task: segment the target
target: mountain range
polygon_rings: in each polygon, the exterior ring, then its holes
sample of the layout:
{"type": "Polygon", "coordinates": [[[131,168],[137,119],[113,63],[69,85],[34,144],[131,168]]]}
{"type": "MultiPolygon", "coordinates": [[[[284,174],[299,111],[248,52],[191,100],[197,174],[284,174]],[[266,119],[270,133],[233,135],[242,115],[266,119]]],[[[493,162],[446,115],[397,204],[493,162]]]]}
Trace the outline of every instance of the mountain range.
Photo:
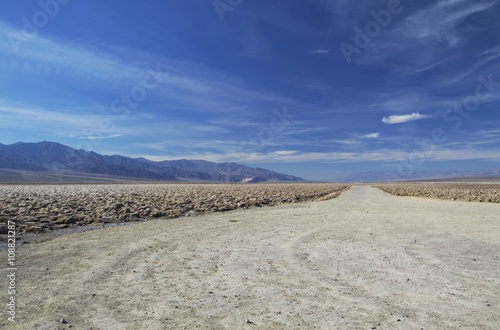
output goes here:
{"type": "Polygon", "coordinates": [[[93,174],[101,176],[106,176],[136,178],[151,180],[172,181],[237,182],[288,181],[294,182],[303,181],[303,179],[292,175],[283,174],[260,168],[254,168],[232,162],[222,163],[217,163],[201,160],[189,160],[153,161],[142,158],[133,158],[117,155],[102,155],[91,151],[77,150],[59,143],[43,141],[36,143],[26,143],[20,142],[9,145],[0,144],[0,169],[18,170],[36,172],[54,173],[60,176],[71,175],[76,173],[93,174]]]}
{"type": "MultiPolygon", "coordinates": [[[[59,143],[43,141],[36,143],[26,143],[20,142],[9,145],[0,144],[0,182],[42,182],[65,181],[70,182],[79,181],[88,182],[148,180],[157,181],[231,182],[247,182],[251,183],[268,181],[299,182],[304,180],[296,176],[279,173],[260,168],[254,168],[232,162],[216,163],[203,160],[189,160],[185,159],[165,161],[153,161],[142,158],[133,158],[117,155],[101,155],[91,151],[77,150],[59,143]]],[[[400,174],[396,171],[374,171],[358,173],[335,180],[339,182],[377,182],[433,180],[450,180],[458,178],[462,181],[477,181],[481,179],[489,180],[493,179],[500,180],[500,168],[487,170],[474,171],[440,170],[416,170],[411,173],[400,174]]]]}

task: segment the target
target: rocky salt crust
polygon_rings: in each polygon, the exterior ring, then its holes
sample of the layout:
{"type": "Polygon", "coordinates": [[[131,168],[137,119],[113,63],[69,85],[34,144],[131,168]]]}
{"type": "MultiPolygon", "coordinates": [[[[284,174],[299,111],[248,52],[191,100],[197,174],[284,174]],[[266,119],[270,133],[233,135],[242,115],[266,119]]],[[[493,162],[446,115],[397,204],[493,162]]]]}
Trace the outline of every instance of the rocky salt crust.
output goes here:
{"type": "Polygon", "coordinates": [[[391,194],[398,196],[404,196],[427,197],[436,198],[445,200],[479,202],[500,203],[500,185],[496,184],[423,184],[419,183],[417,184],[397,184],[377,186],[377,187],[391,194]]]}
{"type": "Polygon", "coordinates": [[[175,218],[185,216],[194,216],[214,212],[220,212],[243,208],[278,205],[284,203],[292,203],[337,197],[347,186],[332,184],[261,184],[255,185],[239,184],[117,184],[115,185],[8,185],[0,186],[0,234],[6,234],[6,224],[8,220],[15,221],[18,231],[22,233],[41,233],[61,229],[68,229],[89,225],[104,225],[160,218],[175,218]]]}

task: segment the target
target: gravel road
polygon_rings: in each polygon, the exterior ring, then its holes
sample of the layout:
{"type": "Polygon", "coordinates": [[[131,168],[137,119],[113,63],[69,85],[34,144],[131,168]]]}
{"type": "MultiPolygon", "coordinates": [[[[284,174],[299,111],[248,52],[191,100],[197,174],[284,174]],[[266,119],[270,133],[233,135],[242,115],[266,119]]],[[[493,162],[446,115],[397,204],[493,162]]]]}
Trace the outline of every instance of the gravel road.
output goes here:
{"type": "MultiPolygon", "coordinates": [[[[336,199],[212,214],[199,217],[149,221],[67,235],[44,242],[19,246],[17,250],[17,324],[10,324],[5,313],[0,320],[0,328],[15,329],[271,329],[498,329],[500,325],[500,204],[469,203],[393,196],[369,186],[354,186],[336,199]]],[[[6,290],[2,289],[0,295],[2,303],[8,299],[6,290]]],[[[3,276],[2,288],[8,280],[3,276]]]]}

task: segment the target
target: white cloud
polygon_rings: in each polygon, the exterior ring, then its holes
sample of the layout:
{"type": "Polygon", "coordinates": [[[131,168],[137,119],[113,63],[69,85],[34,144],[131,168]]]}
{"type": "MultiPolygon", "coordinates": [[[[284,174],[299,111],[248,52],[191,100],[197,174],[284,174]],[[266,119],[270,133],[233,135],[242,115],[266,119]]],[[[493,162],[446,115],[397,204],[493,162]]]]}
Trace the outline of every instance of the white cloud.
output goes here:
{"type": "Polygon", "coordinates": [[[447,62],[450,61],[450,58],[445,58],[445,59],[435,62],[424,67],[419,69],[417,69],[413,72],[417,73],[424,72],[432,69],[441,65],[442,64],[447,62]]]}
{"type": "Polygon", "coordinates": [[[374,132],[376,133],[371,133],[359,136],[357,137],[360,139],[376,139],[380,137],[380,133],[378,132],[374,132]]]}
{"type": "Polygon", "coordinates": [[[500,130],[480,130],[476,132],[471,135],[484,138],[495,137],[500,137],[500,130]]]}
{"type": "Polygon", "coordinates": [[[419,114],[421,113],[411,113],[413,114],[403,115],[394,115],[387,117],[383,117],[382,121],[386,124],[398,124],[416,120],[424,119],[429,117],[430,116],[419,114]]]}
{"type": "Polygon", "coordinates": [[[309,51],[308,49],[308,54],[313,54],[315,55],[320,54],[324,54],[329,53],[330,50],[328,49],[310,49],[309,51]]]}
{"type": "Polygon", "coordinates": [[[93,140],[110,139],[117,138],[122,136],[122,134],[115,134],[107,136],[103,135],[99,135],[89,136],[80,137],[79,139],[93,140]]]}
{"type": "Polygon", "coordinates": [[[284,150],[280,151],[275,151],[274,153],[277,155],[284,156],[288,155],[292,155],[298,153],[298,151],[290,150],[284,150]]]}

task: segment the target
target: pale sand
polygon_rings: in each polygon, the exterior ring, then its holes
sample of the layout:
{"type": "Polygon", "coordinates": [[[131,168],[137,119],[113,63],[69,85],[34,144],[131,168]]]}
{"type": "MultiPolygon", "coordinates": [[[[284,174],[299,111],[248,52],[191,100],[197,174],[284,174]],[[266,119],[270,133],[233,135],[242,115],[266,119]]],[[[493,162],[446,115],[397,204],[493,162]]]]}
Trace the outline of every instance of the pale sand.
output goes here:
{"type": "MultiPolygon", "coordinates": [[[[228,212],[199,217],[144,222],[63,236],[50,241],[18,246],[18,310],[16,326],[10,325],[4,313],[0,321],[0,328],[37,329],[103,329],[353,329],[500,329],[500,204],[467,203],[393,196],[368,186],[355,186],[336,199],[325,201],[228,212]],[[61,324],[62,317],[69,323],[61,324]]],[[[2,303],[7,301],[7,291],[3,288],[0,295],[2,303]]],[[[2,288],[7,281],[3,275],[2,288]]]]}

